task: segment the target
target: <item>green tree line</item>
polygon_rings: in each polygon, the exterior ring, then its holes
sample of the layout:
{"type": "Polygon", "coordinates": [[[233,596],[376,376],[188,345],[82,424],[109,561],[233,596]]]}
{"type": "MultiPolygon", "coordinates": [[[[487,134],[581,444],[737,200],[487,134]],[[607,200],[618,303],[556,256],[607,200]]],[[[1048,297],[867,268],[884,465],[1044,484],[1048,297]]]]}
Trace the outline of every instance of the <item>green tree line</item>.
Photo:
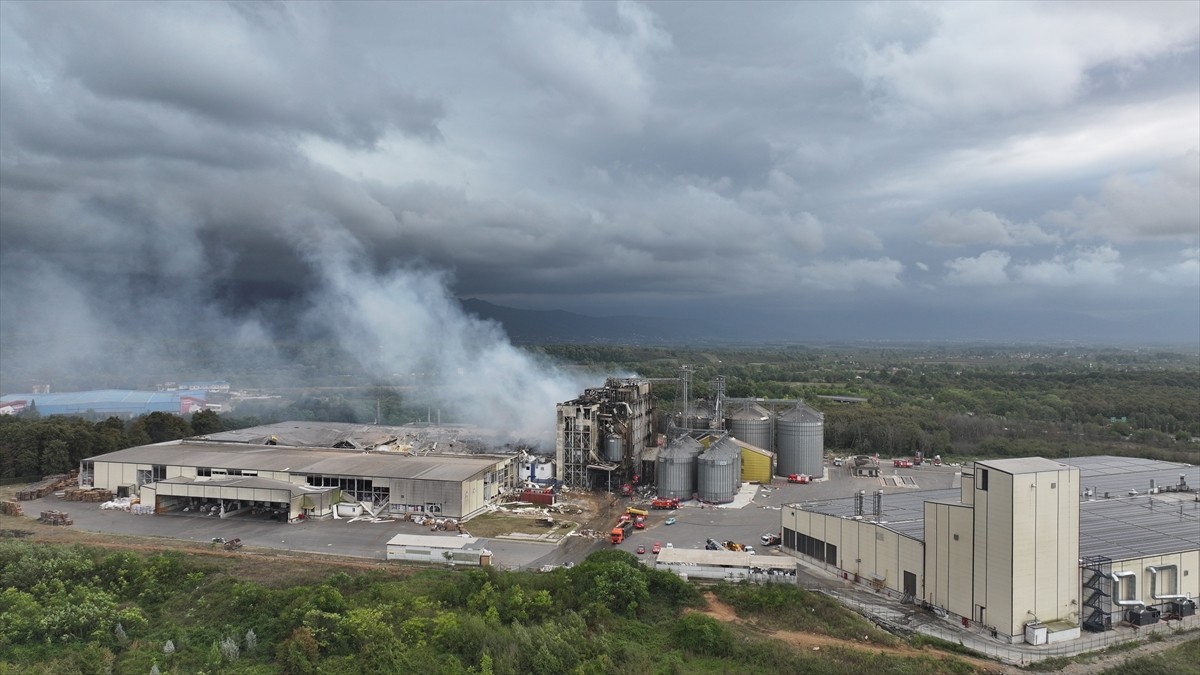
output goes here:
{"type": "Polygon", "coordinates": [[[82,459],[134,446],[180,439],[188,436],[208,434],[245,425],[245,420],[232,420],[232,427],[211,410],[196,412],[186,418],[169,413],[155,412],[128,420],[112,417],[94,422],[78,417],[56,415],[42,418],[33,410],[18,415],[0,416],[0,479],[41,476],[67,472],[78,467],[82,459]]]}

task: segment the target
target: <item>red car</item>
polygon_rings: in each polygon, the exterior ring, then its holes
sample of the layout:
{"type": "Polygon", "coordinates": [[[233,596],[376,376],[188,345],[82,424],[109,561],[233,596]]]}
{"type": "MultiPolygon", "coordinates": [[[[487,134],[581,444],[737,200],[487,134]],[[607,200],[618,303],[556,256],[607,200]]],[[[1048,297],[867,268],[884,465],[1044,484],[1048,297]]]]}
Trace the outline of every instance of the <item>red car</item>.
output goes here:
{"type": "Polygon", "coordinates": [[[646,553],[646,549],[645,545],[639,545],[636,550],[636,553],[640,555],[640,554],[644,554],[646,553]]]}
{"type": "Polygon", "coordinates": [[[653,546],[651,552],[654,554],[659,554],[661,551],[661,543],[656,541],[653,546]]]}

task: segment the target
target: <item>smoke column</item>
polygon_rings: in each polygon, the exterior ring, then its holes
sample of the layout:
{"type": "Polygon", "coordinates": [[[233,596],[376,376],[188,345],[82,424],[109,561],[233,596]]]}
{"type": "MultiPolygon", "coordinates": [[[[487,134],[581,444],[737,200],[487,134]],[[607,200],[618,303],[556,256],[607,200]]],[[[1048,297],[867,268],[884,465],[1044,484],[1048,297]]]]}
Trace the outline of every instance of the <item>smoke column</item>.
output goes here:
{"type": "Polygon", "coordinates": [[[305,323],[328,328],[342,348],[369,371],[386,377],[392,374],[422,374],[420,381],[432,384],[432,391],[417,393],[417,402],[424,395],[436,397],[444,417],[493,429],[508,437],[553,443],[555,404],[576,397],[585,386],[594,386],[513,346],[498,324],[467,315],[449,291],[449,276],[442,271],[412,266],[396,266],[382,273],[374,273],[361,246],[336,228],[322,230],[318,237],[320,254],[307,256],[321,278],[321,288],[312,297],[305,323]]]}

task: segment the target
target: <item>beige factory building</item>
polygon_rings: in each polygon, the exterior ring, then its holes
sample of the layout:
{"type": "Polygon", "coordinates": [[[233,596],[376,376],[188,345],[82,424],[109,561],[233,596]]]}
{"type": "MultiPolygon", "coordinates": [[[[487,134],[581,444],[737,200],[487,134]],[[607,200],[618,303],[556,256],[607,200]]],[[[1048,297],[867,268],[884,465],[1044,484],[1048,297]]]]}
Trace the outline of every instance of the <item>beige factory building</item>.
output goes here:
{"type": "Polygon", "coordinates": [[[1200,467],[1133,458],[1091,457],[1062,462],[1032,458],[981,461],[963,468],[961,488],[900,494],[862,494],[813,506],[789,505],[782,510],[783,547],[847,579],[895,592],[993,631],[998,639],[1009,641],[1054,642],[1078,638],[1081,629],[1101,631],[1123,621],[1145,626],[1163,615],[1190,615],[1200,594],[1200,508],[1195,487],[1200,486],[1200,467]]]}
{"type": "Polygon", "coordinates": [[[474,448],[474,442],[462,438],[462,429],[391,427],[311,422],[292,422],[131,448],[89,458],[81,464],[81,481],[123,496],[136,496],[159,512],[192,512],[201,506],[223,517],[259,515],[285,521],[333,515],[336,502],[367,502],[379,515],[413,513],[454,518],[473,516],[499,497],[514,482],[513,457],[482,453],[455,453],[436,450],[436,446],[474,448]]]}

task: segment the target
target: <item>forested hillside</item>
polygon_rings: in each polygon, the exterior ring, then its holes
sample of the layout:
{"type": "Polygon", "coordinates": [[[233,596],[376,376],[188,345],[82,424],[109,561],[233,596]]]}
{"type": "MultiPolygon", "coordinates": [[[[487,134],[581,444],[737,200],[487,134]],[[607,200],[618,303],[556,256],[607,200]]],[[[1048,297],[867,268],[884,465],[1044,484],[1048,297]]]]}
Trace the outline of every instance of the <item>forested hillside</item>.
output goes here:
{"type": "Polygon", "coordinates": [[[0,541],[0,673],[241,673],[330,674],[397,673],[628,674],[665,673],[971,673],[973,667],[945,656],[876,651],[898,641],[827,598],[790,586],[744,586],[729,594],[733,601],[766,611],[763,620],[847,639],[847,647],[812,652],[769,639],[762,633],[687,611],[703,603],[699,589],[670,573],[648,569],[630,553],[615,551],[598,552],[572,569],[541,573],[394,568],[331,573],[320,563],[229,557],[184,557],[179,551],[149,554],[0,541]],[[848,642],[865,636],[876,648],[852,648],[848,642]]]}

